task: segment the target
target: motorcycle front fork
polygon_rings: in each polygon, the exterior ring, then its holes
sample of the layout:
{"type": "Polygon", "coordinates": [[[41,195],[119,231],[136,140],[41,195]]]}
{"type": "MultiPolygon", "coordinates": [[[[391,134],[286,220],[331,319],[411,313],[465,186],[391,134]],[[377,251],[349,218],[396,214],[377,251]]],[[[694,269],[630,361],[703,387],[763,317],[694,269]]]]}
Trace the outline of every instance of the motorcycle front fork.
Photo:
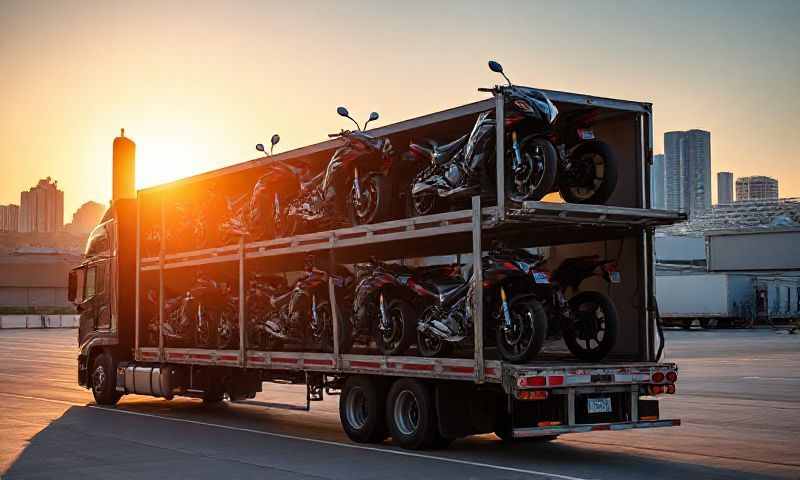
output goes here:
{"type": "Polygon", "coordinates": [[[387,314],[385,306],[385,301],[382,292],[379,297],[379,314],[380,316],[379,329],[383,332],[389,331],[391,327],[390,325],[389,318],[387,314]]]}
{"type": "Polygon", "coordinates": [[[516,131],[513,131],[511,135],[513,155],[512,160],[512,168],[514,172],[518,172],[522,168],[523,162],[522,163],[521,153],[519,145],[516,131]]]}
{"type": "Polygon", "coordinates": [[[508,304],[507,300],[507,296],[505,290],[501,285],[500,290],[500,294],[502,310],[503,318],[503,326],[504,330],[509,331],[513,328],[513,325],[508,304]]]}

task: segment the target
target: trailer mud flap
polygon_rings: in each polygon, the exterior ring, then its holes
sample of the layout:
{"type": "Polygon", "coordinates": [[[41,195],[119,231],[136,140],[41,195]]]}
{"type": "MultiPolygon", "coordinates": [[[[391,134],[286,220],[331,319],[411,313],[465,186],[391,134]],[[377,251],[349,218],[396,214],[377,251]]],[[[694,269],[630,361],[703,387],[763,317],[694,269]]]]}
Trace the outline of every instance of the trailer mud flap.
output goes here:
{"type": "Polygon", "coordinates": [[[455,438],[475,434],[488,433],[494,431],[496,419],[497,404],[501,396],[497,392],[486,390],[478,390],[473,385],[460,382],[444,382],[436,385],[436,404],[438,423],[440,432],[444,437],[455,438]]]}

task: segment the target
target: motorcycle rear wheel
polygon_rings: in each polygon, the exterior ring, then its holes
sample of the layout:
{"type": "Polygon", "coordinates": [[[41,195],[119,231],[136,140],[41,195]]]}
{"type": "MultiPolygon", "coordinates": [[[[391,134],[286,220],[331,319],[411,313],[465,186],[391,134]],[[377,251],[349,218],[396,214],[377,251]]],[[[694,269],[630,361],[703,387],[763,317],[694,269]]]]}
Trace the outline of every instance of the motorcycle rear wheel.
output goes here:
{"type": "Polygon", "coordinates": [[[616,340],[618,325],[618,316],[615,308],[611,300],[601,293],[593,291],[585,291],[579,293],[569,300],[572,318],[564,318],[562,326],[563,338],[570,352],[581,360],[590,361],[599,361],[606,357],[614,347],[616,340]]]}
{"type": "Polygon", "coordinates": [[[516,173],[512,167],[511,156],[513,156],[513,150],[507,155],[505,173],[505,184],[506,195],[512,200],[518,202],[539,200],[553,190],[556,183],[558,171],[558,155],[555,148],[551,142],[543,138],[531,135],[525,138],[520,142],[519,147],[523,163],[516,173]]]}
{"type": "Polygon", "coordinates": [[[502,359],[511,363],[523,363],[535,357],[541,349],[547,332],[547,316],[541,303],[533,299],[522,299],[517,301],[511,300],[509,307],[509,311],[513,324],[510,332],[505,329],[501,320],[496,328],[496,342],[498,350],[502,359]]]}
{"type": "Polygon", "coordinates": [[[604,204],[612,195],[616,187],[618,174],[617,161],[611,148],[604,142],[597,140],[581,143],[570,156],[570,163],[574,172],[564,172],[560,180],[559,191],[563,199],[570,203],[597,204],[604,204]]]}

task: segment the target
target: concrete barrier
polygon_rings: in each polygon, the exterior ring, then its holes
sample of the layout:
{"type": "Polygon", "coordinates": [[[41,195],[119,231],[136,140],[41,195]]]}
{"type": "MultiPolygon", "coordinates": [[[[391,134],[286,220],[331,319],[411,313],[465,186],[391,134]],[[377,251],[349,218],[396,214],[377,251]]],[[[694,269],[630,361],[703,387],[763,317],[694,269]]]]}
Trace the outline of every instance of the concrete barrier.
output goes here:
{"type": "Polygon", "coordinates": [[[0,329],[16,329],[27,328],[31,329],[52,328],[77,328],[79,325],[79,315],[73,314],[66,314],[62,315],[0,315],[0,329]]]}

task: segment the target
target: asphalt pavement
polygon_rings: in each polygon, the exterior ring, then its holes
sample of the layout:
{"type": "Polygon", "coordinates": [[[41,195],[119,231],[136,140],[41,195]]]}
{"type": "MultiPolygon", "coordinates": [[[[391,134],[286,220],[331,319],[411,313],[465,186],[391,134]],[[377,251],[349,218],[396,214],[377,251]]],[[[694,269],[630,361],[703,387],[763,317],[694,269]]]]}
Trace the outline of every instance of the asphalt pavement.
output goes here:
{"type": "MultiPolygon", "coordinates": [[[[667,331],[666,359],[679,363],[678,394],[661,398],[662,417],[683,419],[680,427],[647,430],[564,435],[550,444],[505,445],[489,434],[456,441],[447,451],[410,452],[386,445],[368,446],[351,443],[339,427],[337,397],[313,404],[311,413],[236,404],[209,407],[194,399],[161,400],[139,396],[125,396],[115,409],[95,406],[90,393],[76,385],[76,330],[1,330],[0,335],[0,470],[4,478],[125,478],[416,479],[528,478],[533,479],[733,479],[800,478],[800,335],[786,335],[767,330],[667,331]]],[[[300,386],[266,384],[258,400],[303,405],[305,390],[300,386]]]]}

